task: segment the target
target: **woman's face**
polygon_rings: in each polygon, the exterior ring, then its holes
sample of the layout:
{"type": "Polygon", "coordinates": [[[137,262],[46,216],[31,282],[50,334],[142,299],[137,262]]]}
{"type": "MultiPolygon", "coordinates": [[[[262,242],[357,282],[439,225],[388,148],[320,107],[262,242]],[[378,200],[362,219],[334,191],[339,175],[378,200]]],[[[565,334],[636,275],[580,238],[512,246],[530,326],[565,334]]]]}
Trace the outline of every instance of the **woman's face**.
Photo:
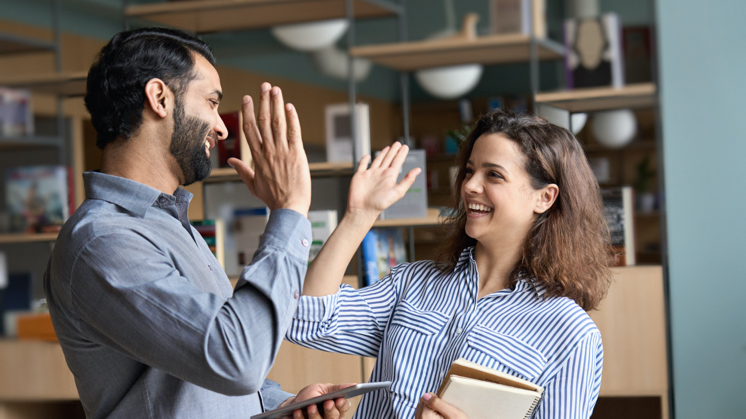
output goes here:
{"type": "Polygon", "coordinates": [[[532,225],[536,213],[545,211],[548,207],[544,201],[548,198],[542,195],[546,188],[536,190],[531,186],[530,177],[524,168],[526,160],[517,143],[506,138],[501,134],[483,134],[476,141],[466,166],[466,176],[462,184],[461,195],[467,212],[466,233],[484,245],[497,244],[522,243],[532,225]]]}

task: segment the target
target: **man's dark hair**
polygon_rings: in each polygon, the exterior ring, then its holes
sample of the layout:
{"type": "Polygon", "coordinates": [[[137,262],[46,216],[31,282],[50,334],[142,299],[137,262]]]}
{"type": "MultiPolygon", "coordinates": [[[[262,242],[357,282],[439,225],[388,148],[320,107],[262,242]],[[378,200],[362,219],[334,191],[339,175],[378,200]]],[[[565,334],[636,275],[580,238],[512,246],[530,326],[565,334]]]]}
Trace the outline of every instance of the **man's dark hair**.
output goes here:
{"type": "Polygon", "coordinates": [[[118,33],[99,53],[88,74],[85,104],[92,118],[92,123],[97,132],[97,146],[101,149],[121,137],[127,139],[140,127],[146,98],[144,89],[149,80],[156,78],[161,80],[180,98],[189,82],[197,76],[194,70],[194,53],[198,53],[214,65],[215,60],[211,49],[206,43],[181,31],[159,28],[144,28],[118,33]]]}

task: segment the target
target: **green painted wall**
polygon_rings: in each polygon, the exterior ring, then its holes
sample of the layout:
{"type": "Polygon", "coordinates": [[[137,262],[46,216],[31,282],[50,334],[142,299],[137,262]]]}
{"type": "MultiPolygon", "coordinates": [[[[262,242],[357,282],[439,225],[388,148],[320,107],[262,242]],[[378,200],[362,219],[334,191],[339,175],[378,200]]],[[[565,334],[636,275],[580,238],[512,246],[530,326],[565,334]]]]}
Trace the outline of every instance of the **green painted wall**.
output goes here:
{"type": "Polygon", "coordinates": [[[746,418],[746,269],[743,264],[746,232],[746,221],[742,217],[746,202],[746,135],[743,122],[746,115],[746,45],[746,25],[742,22],[746,16],[746,3],[742,0],[658,0],[657,10],[666,193],[668,212],[669,270],[675,407],[677,419],[723,418],[746,418]]]}

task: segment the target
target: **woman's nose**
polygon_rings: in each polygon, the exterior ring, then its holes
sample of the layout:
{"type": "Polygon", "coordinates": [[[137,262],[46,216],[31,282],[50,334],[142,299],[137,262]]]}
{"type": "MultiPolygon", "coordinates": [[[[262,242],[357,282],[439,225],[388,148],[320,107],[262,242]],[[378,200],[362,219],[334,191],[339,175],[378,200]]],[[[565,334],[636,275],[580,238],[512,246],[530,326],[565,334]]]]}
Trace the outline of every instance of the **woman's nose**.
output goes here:
{"type": "Polygon", "coordinates": [[[465,179],[463,184],[463,188],[465,192],[470,193],[478,193],[481,189],[481,185],[478,180],[478,176],[475,174],[470,177],[465,179]]]}

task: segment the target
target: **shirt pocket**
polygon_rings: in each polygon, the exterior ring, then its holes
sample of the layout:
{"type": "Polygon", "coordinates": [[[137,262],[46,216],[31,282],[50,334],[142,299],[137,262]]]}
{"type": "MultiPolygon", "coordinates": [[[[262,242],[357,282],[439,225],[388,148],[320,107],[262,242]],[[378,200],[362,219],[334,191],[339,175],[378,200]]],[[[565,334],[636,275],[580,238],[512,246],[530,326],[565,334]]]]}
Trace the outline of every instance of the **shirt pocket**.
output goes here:
{"type": "Polygon", "coordinates": [[[393,326],[398,326],[421,333],[425,335],[431,335],[436,334],[442,330],[449,320],[449,316],[436,311],[427,311],[419,309],[406,301],[401,301],[398,305],[394,313],[390,324],[393,326]]]}
{"type": "Polygon", "coordinates": [[[480,354],[487,355],[494,362],[487,362],[492,364],[487,366],[500,370],[500,364],[514,371],[529,380],[535,380],[545,369],[547,362],[546,358],[535,348],[519,339],[509,335],[494,331],[482,325],[477,325],[467,337],[468,348],[476,352],[471,355],[481,358],[480,354]]]}

